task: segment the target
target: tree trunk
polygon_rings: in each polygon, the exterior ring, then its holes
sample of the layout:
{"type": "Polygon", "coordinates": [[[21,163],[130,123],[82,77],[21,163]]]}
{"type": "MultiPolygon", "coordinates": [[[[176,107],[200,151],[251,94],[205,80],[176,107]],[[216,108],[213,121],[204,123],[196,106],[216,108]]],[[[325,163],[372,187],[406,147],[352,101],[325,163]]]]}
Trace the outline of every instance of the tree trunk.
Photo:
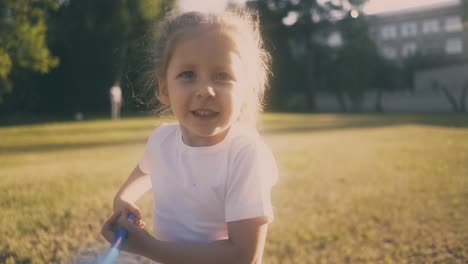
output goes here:
{"type": "MultiPolygon", "coordinates": [[[[306,80],[307,82],[304,88],[305,96],[306,94],[306,99],[307,107],[309,111],[316,111],[315,96],[315,86],[314,88],[315,80],[315,73],[314,60],[315,60],[313,40],[313,22],[311,16],[309,15],[306,20],[305,27],[304,32],[305,30],[306,42],[306,80]]],[[[310,1],[305,1],[305,10],[308,10],[307,15],[312,8],[310,1]]]]}
{"type": "Polygon", "coordinates": [[[381,113],[384,111],[383,108],[382,99],[383,101],[383,89],[379,88],[378,87],[377,91],[375,107],[375,111],[381,113]]]}
{"type": "Polygon", "coordinates": [[[304,85],[304,94],[306,95],[306,99],[307,107],[309,111],[315,111],[316,109],[315,98],[315,88],[314,86],[315,82],[314,55],[313,46],[311,42],[312,41],[309,33],[309,37],[307,39],[306,53],[307,59],[306,66],[307,64],[306,73],[306,85],[304,85]]]}
{"type": "Polygon", "coordinates": [[[118,68],[116,72],[115,80],[113,81],[121,81],[124,70],[125,69],[127,64],[128,46],[128,33],[126,32],[125,31],[121,46],[120,51],[120,56],[119,61],[118,68]]]}
{"type": "Polygon", "coordinates": [[[441,85],[440,88],[451,105],[455,113],[460,112],[458,105],[458,104],[455,98],[446,87],[441,85]]]}
{"type": "Polygon", "coordinates": [[[341,113],[342,112],[347,112],[348,110],[346,104],[345,98],[343,92],[340,90],[335,93],[335,96],[339,105],[341,113]]]}
{"type": "Polygon", "coordinates": [[[351,105],[351,111],[357,113],[362,112],[363,106],[363,96],[358,95],[354,94],[348,94],[348,98],[350,99],[351,105]]]}

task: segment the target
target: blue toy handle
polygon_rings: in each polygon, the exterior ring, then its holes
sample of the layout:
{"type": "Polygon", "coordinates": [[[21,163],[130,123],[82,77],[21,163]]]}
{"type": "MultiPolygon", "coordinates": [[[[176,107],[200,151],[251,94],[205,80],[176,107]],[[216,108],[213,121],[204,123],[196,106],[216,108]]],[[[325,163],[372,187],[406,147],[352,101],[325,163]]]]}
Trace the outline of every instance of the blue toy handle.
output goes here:
{"type": "MultiPolygon", "coordinates": [[[[111,244],[110,248],[115,248],[119,250],[120,251],[124,243],[128,236],[128,231],[124,228],[122,227],[118,227],[120,228],[117,228],[114,235],[114,239],[112,243],[111,244]]],[[[127,218],[128,220],[132,221],[137,217],[132,213],[128,213],[127,218]]]]}
{"type": "Polygon", "coordinates": [[[114,239],[112,243],[111,244],[110,248],[115,248],[120,251],[122,247],[124,242],[128,236],[128,231],[125,229],[121,227],[119,227],[115,232],[114,239]]]}
{"type": "MultiPolygon", "coordinates": [[[[128,236],[128,232],[125,228],[121,227],[120,227],[116,229],[114,236],[113,242],[112,242],[110,247],[106,252],[104,256],[99,260],[95,263],[102,264],[114,264],[119,255],[121,249],[124,243],[128,236]]],[[[136,219],[136,216],[132,213],[128,213],[127,218],[128,220],[132,221],[136,219]]]]}

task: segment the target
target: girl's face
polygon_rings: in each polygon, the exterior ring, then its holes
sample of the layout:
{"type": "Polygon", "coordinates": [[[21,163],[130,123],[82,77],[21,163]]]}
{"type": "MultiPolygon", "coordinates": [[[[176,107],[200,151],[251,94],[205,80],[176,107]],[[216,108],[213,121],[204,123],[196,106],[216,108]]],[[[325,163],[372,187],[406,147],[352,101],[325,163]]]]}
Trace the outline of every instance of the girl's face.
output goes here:
{"type": "Polygon", "coordinates": [[[236,121],[239,116],[245,95],[245,74],[241,59],[236,50],[236,46],[229,34],[218,31],[220,30],[202,28],[191,32],[189,37],[179,39],[171,54],[167,68],[165,79],[159,80],[159,96],[162,103],[170,106],[181,127],[183,139],[186,144],[192,146],[208,146],[216,144],[223,140],[232,124],[236,121]]]}

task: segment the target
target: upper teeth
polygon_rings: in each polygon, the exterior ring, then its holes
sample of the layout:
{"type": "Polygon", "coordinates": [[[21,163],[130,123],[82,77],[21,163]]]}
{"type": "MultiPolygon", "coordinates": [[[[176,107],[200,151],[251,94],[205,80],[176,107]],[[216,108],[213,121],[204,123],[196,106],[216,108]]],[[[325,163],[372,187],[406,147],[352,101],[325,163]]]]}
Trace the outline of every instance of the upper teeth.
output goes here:
{"type": "Polygon", "coordinates": [[[208,110],[197,110],[195,111],[194,111],[197,115],[206,116],[212,115],[216,113],[217,112],[215,112],[208,110]]]}

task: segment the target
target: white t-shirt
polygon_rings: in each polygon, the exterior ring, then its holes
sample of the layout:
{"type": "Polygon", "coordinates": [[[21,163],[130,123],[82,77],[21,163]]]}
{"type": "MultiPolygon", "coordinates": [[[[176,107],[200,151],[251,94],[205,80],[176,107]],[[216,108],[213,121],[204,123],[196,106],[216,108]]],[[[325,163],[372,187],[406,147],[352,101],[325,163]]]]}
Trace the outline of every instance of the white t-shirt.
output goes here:
{"type": "Polygon", "coordinates": [[[141,171],[150,174],[154,198],[154,220],[153,225],[156,238],[161,240],[196,243],[205,243],[228,238],[227,222],[234,221],[262,216],[266,216],[272,222],[273,216],[270,194],[271,189],[277,180],[277,168],[275,159],[256,131],[236,125],[232,126],[224,140],[216,145],[205,147],[190,147],[183,142],[179,124],[164,124],[154,130],[148,140],[144,154],[139,165],[141,171]]]}

